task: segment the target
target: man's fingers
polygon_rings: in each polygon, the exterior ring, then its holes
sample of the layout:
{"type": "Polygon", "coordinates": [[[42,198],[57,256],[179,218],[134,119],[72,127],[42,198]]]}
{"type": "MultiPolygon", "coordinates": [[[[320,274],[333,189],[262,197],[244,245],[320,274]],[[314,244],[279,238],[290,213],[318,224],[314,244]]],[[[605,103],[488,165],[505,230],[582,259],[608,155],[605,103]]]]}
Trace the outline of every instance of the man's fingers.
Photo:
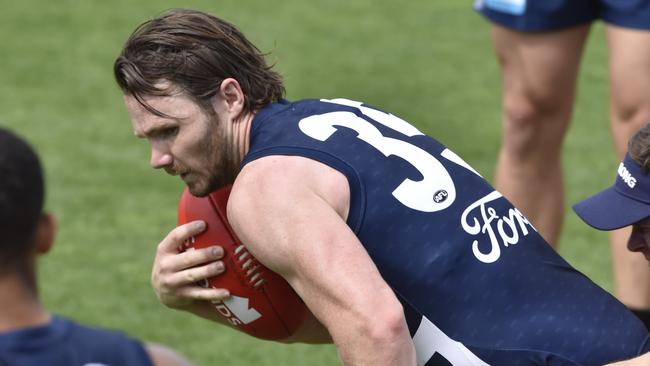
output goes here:
{"type": "Polygon", "coordinates": [[[181,253],[171,255],[161,256],[157,262],[158,271],[162,273],[172,273],[177,272],[218,260],[223,258],[224,252],[223,248],[219,246],[212,246],[210,247],[189,250],[181,253]]]}
{"type": "Polygon", "coordinates": [[[179,260],[180,267],[177,269],[183,269],[192,267],[219,259],[223,258],[224,252],[223,248],[220,246],[211,246],[211,247],[189,250],[179,254],[175,257],[179,260]]]}
{"type": "Polygon", "coordinates": [[[229,291],[225,289],[203,288],[198,286],[186,286],[177,290],[177,296],[196,300],[213,301],[221,301],[229,297],[230,295],[229,291]]]}
{"type": "Polygon", "coordinates": [[[218,262],[211,263],[201,266],[190,268],[170,274],[165,279],[163,285],[168,288],[179,288],[183,286],[195,283],[218,275],[224,272],[225,268],[223,261],[216,261],[218,262]]]}
{"type": "Polygon", "coordinates": [[[204,231],[206,227],[205,221],[197,220],[179,226],[173,229],[159,244],[157,249],[158,253],[176,253],[181,245],[192,237],[204,231]]]}

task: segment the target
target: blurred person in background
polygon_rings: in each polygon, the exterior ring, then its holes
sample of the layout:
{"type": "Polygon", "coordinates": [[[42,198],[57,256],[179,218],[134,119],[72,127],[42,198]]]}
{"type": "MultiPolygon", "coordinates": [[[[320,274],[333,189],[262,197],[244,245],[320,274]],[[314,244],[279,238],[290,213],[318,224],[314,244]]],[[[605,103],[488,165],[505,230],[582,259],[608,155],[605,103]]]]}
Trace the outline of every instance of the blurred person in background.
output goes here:
{"type": "Polygon", "coordinates": [[[189,362],[176,352],[164,346],[153,344],[144,344],[119,332],[84,326],[62,317],[49,313],[39,300],[36,270],[37,258],[52,248],[55,235],[56,221],[53,215],[43,210],[45,192],[43,172],[38,156],[24,140],[8,130],[0,128],[0,233],[0,334],[0,365],[43,366],[80,366],[84,365],[105,366],[190,366],[189,362]]]}
{"type": "Polygon", "coordinates": [[[618,166],[616,179],[614,185],[580,202],[573,206],[575,213],[588,224],[597,229],[608,231],[630,226],[632,227],[632,232],[627,244],[627,249],[632,252],[639,252],[650,262],[650,124],[647,124],[630,139],[628,151],[623,160],[618,166]]]}
{"type": "MultiPolygon", "coordinates": [[[[610,122],[616,154],[619,161],[623,158],[628,140],[650,117],[650,0],[477,0],[474,7],[491,22],[491,31],[495,52],[502,72],[503,106],[503,140],[496,167],[495,186],[526,215],[550,244],[557,245],[564,216],[564,188],[561,158],[562,143],[570,121],[576,93],[576,82],[583,49],[592,24],[599,19],[604,22],[608,49],[610,92],[610,122]]],[[[650,322],[650,268],[642,257],[629,252],[625,246],[631,232],[628,227],[610,233],[615,288],[618,297],[648,326],[650,322]]]]}
{"type": "MultiPolygon", "coordinates": [[[[628,151],[623,160],[618,166],[615,183],[610,187],[574,205],[573,208],[577,215],[588,224],[597,229],[609,231],[628,226],[632,227],[632,232],[627,244],[628,251],[641,253],[650,262],[650,124],[647,124],[633,136],[628,143],[628,151]]],[[[650,365],[650,353],[636,359],[613,364],[612,366],[645,366],[650,365]]]]}

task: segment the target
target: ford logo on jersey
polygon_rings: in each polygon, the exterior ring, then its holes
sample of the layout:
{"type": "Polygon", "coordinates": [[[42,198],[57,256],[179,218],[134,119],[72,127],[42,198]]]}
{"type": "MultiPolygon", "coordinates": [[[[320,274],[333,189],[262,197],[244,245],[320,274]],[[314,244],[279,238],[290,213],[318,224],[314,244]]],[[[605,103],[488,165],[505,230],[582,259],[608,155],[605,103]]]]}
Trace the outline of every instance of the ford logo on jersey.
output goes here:
{"type": "Polygon", "coordinates": [[[650,216],[650,175],[626,153],[624,160],[619,165],[617,171],[617,177],[614,185],[600,192],[573,206],[574,211],[588,224],[600,230],[612,230],[631,225],[640,220],[650,216]]]}

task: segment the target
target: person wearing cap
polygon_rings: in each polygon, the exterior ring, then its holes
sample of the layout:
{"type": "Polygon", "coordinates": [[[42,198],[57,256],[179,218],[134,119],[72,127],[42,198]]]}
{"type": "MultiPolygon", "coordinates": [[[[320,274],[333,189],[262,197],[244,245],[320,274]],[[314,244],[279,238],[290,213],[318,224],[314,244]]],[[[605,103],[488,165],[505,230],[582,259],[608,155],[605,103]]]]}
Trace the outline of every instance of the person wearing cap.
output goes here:
{"type": "MultiPolygon", "coordinates": [[[[618,229],[632,225],[632,232],[628,241],[627,246],[630,251],[643,253],[646,259],[650,261],[650,123],[634,134],[628,144],[628,150],[618,167],[616,180],[612,186],[574,205],[573,209],[580,218],[594,228],[607,231],[618,229]]],[[[650,352],[633,359],[611,364],[608,366],[645,366],[650,365],[650,352]]],[[[634,311],[647,325],[650,320],[649,314],[638,311],[634,311]]]]}
{"type": "Polygon", "coordinates": [[[650,122],[635,134],[630,140],[628,146],[628,152],[618,167],[615,183],[610,187],[574,205],[573,209],[580,218],[591,226],[599,230],[609,231],[625,227],[632,226],[632,231],[626,247],[631,251],[642,253],[649,262],[650,260],[650,122]]]}

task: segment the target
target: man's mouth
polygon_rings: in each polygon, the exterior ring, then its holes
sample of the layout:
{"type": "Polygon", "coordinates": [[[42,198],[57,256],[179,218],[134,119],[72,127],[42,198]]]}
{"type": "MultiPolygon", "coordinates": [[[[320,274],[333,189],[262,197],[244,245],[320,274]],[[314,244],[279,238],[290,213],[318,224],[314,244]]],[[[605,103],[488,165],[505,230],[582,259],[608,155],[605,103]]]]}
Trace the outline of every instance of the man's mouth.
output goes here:
{"type": "Polygon", "coordinates": [[[164,169],[167,174],[171,176],[175,176],[179,174],[175,169],[170,168],[166,168],[164,169]]]}

